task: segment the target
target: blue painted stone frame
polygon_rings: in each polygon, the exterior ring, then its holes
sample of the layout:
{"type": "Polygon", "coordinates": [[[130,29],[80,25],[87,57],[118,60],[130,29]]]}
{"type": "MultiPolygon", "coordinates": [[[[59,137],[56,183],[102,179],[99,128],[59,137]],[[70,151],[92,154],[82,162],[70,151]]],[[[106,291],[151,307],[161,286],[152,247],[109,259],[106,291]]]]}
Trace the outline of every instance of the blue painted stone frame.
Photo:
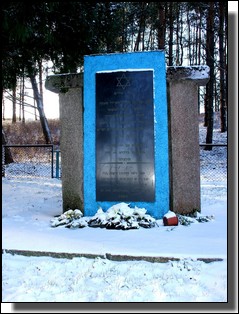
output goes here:
{"type": "Polygon", "coordinates": [[[84,152],[84,216],[93,216],[101,206],[104,211],[118,202],[100,201],[96,201],[96,152],[95,147],[96,101],[95,93],[96,85],[95,78],[97,72],[111,71],[150,70],[154,70],[154,117],[155,165],[155,202],[132,202],[130,206],[144,207],[147,211],[147,213],[158,219],[162,217],[169,209],[169,201],[170,197],[169,186],[169,164],[168,131],[168,116],[167,105],[166,82],[166,69],[165,56],[163,51],[152,51],[148,52],[120,53],[98,55],[84,56],[84,152]]]}

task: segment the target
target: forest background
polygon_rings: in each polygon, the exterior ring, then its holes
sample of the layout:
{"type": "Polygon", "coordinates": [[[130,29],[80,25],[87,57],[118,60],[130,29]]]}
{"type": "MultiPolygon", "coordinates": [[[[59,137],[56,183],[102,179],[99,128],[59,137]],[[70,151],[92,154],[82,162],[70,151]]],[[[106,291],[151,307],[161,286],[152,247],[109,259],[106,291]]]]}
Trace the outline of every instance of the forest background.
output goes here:
{"type": "MultiPolygon", "coordinates": [[[[53,143],[50,127],[44,111],[44,99],[43,94],[45,77],[50,73],[56,74],[63,73],[75,73],[83,71],[83,57],[90,54],[123,52],[144,51],[163,49],[165,53],[167,66],[181,66],[208,65],[210,69],[210,79],[206,87],[199,87],[199,105],[204,107],[204,125],[207,129],[206,136],[206,143],[212,143],[213,135],[214,112],[220,112],[221,132],[227,132],[227,81],[228,73],[227,69],[228,39],[228,2],[222,2],[70,2],[9,2],[1,1],[2,37],[1,41],[2,69],[2,118],[4,122],[5,102],[6,98],[11,101],[12,111],[12,117],[11,121],[14,125],[18,121],[25,123],[25,111],[30,107],[35,110],[35,119],[39,118],[44,137],[45,143],[53,143]],[[26,82],[30,82],[34,96],[30,96],[26,89],[26,82]],[[31,97],[35,100],[32,105],[29,100],[31,97]]],[[[7,137],[2,126],[2,136],[3,144],[7,142],[7,137]]]]}

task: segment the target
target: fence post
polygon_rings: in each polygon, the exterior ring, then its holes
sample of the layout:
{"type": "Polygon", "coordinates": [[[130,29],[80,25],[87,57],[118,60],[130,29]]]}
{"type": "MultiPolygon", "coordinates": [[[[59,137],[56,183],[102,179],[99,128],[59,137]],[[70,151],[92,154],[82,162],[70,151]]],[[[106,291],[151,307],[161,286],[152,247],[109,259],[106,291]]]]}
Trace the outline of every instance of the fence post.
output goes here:
{"type": "Polygon", "coordinates": [[[52,143],[51,148],[51,177],[54,178],[54,147],[52,143]]]}
{"type": "Polygon", "coordinates": [[[55,151],[56,153],[56,178],[59,179],[59,155],[60,151],[59,150],[55,151]]]}

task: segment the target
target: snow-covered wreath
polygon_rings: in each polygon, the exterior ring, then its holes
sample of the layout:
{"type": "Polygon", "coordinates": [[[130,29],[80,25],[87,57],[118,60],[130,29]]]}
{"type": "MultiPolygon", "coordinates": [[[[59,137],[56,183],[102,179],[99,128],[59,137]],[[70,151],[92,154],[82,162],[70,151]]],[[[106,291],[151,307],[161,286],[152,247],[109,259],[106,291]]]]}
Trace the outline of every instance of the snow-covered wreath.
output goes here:
{"type": "Polygon", "coordinates": [[[83,213],[78,209],[72,210],[71,208],[59,216],[51,220],[51,226],[56,227],[62,225],[69,228],[82,228],[87,226],[92,227],[98,227],[110,229],[120,229],[124,230],[131,229],[137,229],[141,227],[148,228],[155,227],[156,221],[153,217],[145,213],[148,211],[144,208],[139,208],[135,206],[134,208],[130,207],[130,204],[124,203],[119,203],[114,205],[104,212],[100,207],[97,212],[94,216],[90,217],[83,217],[83,213]]]}
{"type": "MultiPolygon", "coordinates": [[[[81,210],[77,209],[74,210],[70,209],[55,218],[51,219],[51,227],[56,227],[64,225],[65,227],[70,228],[96,227],[111,229],[120,229],[124,230],[133,229],[137,229],[141,227],[146,228],[151,228],[159,225],[153,217],[146,213],[148,211],[144,208],[140,208],[136,206],[133,208],[128,204],[123,202],[112,206],[108,210],[104,212],[102,208],[99,208],[97,212],[94,216],[90,217],[83,217],[83,214],[81,210]]],[[[194,213],[192,217],[189,217],[192,215],[182,215],[169,211],[164,217],[174,216],[178,218],[178,223],[181,225],[188,226],[192,223],[197,222],[207,222],[215,218],[212,216],[204,216],[200,215],[197,217],[198,213],[194,213]]]]}

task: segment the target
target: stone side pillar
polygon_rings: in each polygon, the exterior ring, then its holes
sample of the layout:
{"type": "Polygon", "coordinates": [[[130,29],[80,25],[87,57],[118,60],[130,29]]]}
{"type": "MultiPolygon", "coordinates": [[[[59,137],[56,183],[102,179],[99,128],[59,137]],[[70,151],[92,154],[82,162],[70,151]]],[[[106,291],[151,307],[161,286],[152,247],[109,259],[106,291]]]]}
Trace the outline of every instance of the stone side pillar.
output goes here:
{"type": "Polygon", "coordinates": [[[59,94],[60,114],[61,135],[60,138],[61,160],[62,178],[62,188],[63,208],[63,212],[69,209],[81,209],[83,212],[83,73],[78,74],[54,75],[48,77],[46,81],[46,88],[51,91],[59,94]]]}
{"type": "Polygon", "coordinates": [[[206,85],[209,79],[209,67],[205,66],[194,66],[190,67],[167,67],[168,102],[169,126],[170,166],[170,209],[175,212],[180,214],[187,213],[192,213],[194,210],[201,211],[200,196],[200,158],[199,137],[198,114],[198,86],[202,85],[206,85]]]}

